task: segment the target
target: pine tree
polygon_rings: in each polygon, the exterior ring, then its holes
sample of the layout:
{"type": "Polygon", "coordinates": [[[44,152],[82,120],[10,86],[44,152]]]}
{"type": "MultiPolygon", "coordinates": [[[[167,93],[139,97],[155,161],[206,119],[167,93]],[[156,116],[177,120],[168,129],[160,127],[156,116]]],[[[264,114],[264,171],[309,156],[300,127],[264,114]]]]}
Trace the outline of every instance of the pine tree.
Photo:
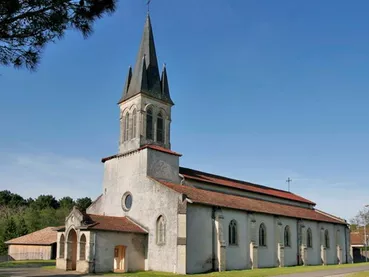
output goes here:
{"type": "Polygon", "coordinates": [[[13,217],[11,217],[7,219],[4,230],[4,241],[6,241],[14,238],[17,237],[17,227],[13,217]]]}
{"type": "Polygon", "coordinates": [[[28,230],[26,224],[26,223],[23,217],[21,217],[18,224],[17,232],[17,236],[22,236],[28,234],[28,230]]]}
{"type": "Polygon", "coordinates": [[[24,66],[32,70],[35,69],[40,57],[42,50],[48,42],[53,42],[62,37],[68,29],[74,29],[80,31],[85,38],[92,33],[92,24],[107,13],[113,13],[116,7],[116,0],[34,0],[30,1],[8,0],[0,0],[0,64],[18,67],[24,66]]]}

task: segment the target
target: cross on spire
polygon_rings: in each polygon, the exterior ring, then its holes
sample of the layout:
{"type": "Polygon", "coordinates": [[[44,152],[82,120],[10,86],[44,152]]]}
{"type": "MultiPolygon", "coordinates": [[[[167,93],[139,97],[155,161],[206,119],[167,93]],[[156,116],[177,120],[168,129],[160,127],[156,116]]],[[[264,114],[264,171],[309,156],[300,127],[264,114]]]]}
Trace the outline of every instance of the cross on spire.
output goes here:
{"type": "Polygon", "coordinates": [[[151,0],[148,0],[147,3],[147,11],[149,14],[150,10],[150,6],[151,0]]]}
{"type": "Polygon", "coordinates": [[[290,184],[292,181],[292,180],[289,176],[288,179],[286,181],[288,184],[288,191],[290,191],[290,184]]]}

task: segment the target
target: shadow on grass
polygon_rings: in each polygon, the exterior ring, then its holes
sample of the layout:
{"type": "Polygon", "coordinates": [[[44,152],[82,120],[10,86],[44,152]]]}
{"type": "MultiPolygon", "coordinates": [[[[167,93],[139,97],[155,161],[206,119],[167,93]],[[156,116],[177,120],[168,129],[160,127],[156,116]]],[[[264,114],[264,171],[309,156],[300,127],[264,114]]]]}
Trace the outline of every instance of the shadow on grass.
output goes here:
{"type": "Polygon", "coordinates": [[[0,268],[39,268],[44,267],[55,266],[56,264],[55,260],[28,260],[24,261],[15,261],[1,262],[0,264],[0,268]]]}

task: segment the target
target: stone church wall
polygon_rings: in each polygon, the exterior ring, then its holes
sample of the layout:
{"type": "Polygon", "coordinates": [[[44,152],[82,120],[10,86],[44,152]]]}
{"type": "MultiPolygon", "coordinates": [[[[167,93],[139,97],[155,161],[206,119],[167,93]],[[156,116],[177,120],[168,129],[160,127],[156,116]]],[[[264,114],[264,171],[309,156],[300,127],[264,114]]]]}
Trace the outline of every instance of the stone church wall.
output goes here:
{"type": "Polygon", "coordinates": [[[95,255],[96,261],[96,272],[112,272],[114,269],[114,250],[115,246],[123,245],[127,247],[126,249],[125,262],[125,267],[128,272],[141,271],[145,270],[145,256],[146,236],[139,234],[122,233],[114,232],[106,232],[102,231],[100,232],[96,232],[96,251],[95,255]]]}
{"type": "Polygon", "coordinates": [[[266,227],[266,231],[267,237],[266,246],[259,246],[258,251],[258,267],[274,267],[277,262],[277,255],[276,257],[277,249],[276,240],[275,236],[276,228],[273,216],[261,214],[255,214],[256,226],[256,232],[257,238],[256,243],[259,244],[259,227],[261,223],[264,223],[266,227]]]}
{"type": "Polygon", "coordinates": [[[281,239],[284,246],[284,266],[290,266],[297,265],[298,246],[297,225],[297,220],[292,218],[283,217],[279,217],[282,224],[281,233],[281,239]],[[285,245],[284,237],[284,233],[285,227],[288,225],[290,229],[290,246],[285,245]]]}
{"type": "Polygon", "coordinates": [[[229,270],[243,269],[247,268],[247,264],[249,259],[249,242],[248,244],[249,238],[248,226],[247,213],[242,211],[227,209],[221,209],[224,217],[223,221],[224,227],[223,229],[224,233],[224,237],[227,246],[226,251],[226,269],[229,270]],[[231,220],[235,220],[237,224],[237,245],[229,245],[229,225],[231,220]]]}
{"type": "Polygon", "coordinates": [[[187,267],[186,271],[190,274],[194,273],[205,272],[212,270],[213,264],[213,244],[215,239],[214,232],[214,224],[212,218],[212,207],[210,206],[192,204],[187,206],[187,242],[186,257],[187,267]]]}
{"type": "Polygon", "coordinates": [[[153,175],[155,170],[160,176],[157,175],[153,177],[161,177],[167,179],[175,178],[179,179],[178,174],[175,176],[169,172],[178,162],[179,157],[149,149],[140,150],[105,162],[104,187],[104,200],[101,200],[103,204],[99,213],[112,216],[128,216],[142,226],[149,232],[147,260],[145,269],[149,270],[175,272],[177,260],[177,214],[179,194],[147,177],[149,173],[153,175]],[[164,216],[166,224],[166,241],[164,245],[157,245],[156,240],[156,225],[158,217],[164,216]],[[126,211],[122,208],[122,196],[128,192],[132,195],[132,206],[130,210],[126,211]],[[148,164],[152,164],[154,168],[148,169],[148,164]]]}
{"type": "MultiPolygon", "coordinates": [[[[296,219],[256,213],[251,214],[242,211],[223,208],[219,210],[223,217],[222,221],[223,227],[223,238],[226,244],[225,254],[225,266],[226,270],[246,269],[250,268],[250,243],[252,239],[259,245],[259,227],[261,223],[265,223],[267,235],[267,246],[258,246],[255,267],[274,267],[279,266],[278,256],[283,257],[282,266],[293,266],[304,260],[309,265],[318,265],[322,264],[321,255],[321,228],[329,230],[330,243],[330,247],[326,250],[327,264],[337,264],[339,252],[337,248],[336,243],[341,245],[341,263],[346,263],[345,250],[345,227],[342,225],[338,225],[327,223],[320,223],[312,221],[300,221],[296,219]],[[237,231],[238,245],[229,245],[229,230],[228,226],[232,219],[237,221],[237,231]],[[301,246],[307,244],[307,229],[311,227],[313,240],[313,247],[306,250],[305,254],[302,253],[301,246]],[[284,235],[284,231],[287,224],[290,229],[290,246],[285,246],[284,235]],[[283,255],[278,255],[278,243],[284,245],[284,250],[283,255]],[[250,220],[255,221],[252,225],[250,220]]],[[[212,218],[213,214],[213,207],[199,204],[189,204],[187,207],[187,273],[197,273],[206,272],[214,269],[217,270],[217,258],[219,254],[216,247],[218,238],[215,232],[215,224],[212,218]],[[213,267],[213,256],[215,260],[213,267]]]]}

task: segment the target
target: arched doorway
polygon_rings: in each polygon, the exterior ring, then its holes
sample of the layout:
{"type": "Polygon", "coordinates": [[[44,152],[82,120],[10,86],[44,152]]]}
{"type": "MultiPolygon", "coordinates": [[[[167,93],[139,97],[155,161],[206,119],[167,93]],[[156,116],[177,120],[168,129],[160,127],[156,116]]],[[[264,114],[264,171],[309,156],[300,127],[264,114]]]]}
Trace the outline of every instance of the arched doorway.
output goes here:
{"type": "Polygon", "coordinates": [[[77,258],[77,235],[75,230],[73,229],[72,228],[69,232],[67,239],[67,243],[68,247],[67,252],[67,270],[76,270],[77,258]]]}
{"type": "Polygon", "coordinates": [[[116,246],[114,250],[114,271],[117,272],[125,272],[125,265],[126,247],[122,245],[118,245],[120,246],[116,246]]]}

